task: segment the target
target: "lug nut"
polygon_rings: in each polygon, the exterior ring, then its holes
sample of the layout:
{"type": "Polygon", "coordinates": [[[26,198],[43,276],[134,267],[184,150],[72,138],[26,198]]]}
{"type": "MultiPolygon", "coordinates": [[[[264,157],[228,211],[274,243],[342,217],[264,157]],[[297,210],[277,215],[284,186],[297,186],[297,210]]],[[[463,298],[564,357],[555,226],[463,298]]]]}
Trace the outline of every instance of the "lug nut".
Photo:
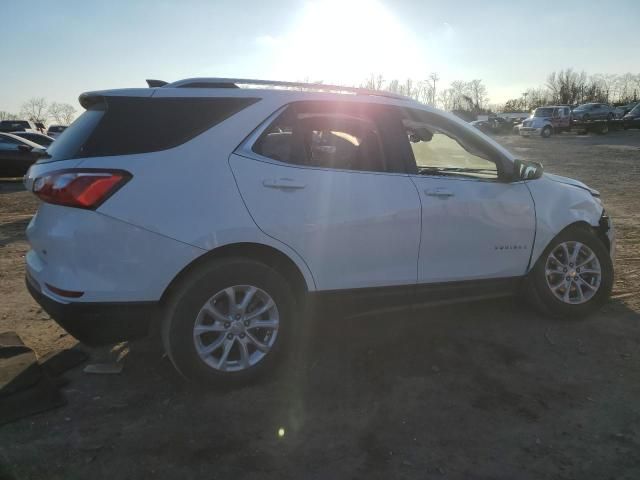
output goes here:
{"type": "Polygon", "coordinates": [[[239,337],[242,338],[246,337],[245,336],[245,334],[244,333],[240,333],[239,337]]]}
{"type": "Polygon", "coordinates": [[[238,320],[242,317],[241,316],[240,314],[236,314],[235,317],[236,320],[238,320]]]}
{"type": "Polygon", "coordinates": [[[577,268],[576,271],[576,273],[580,273],[580,268],[577,268]]]}
{"type": "Polygon", "coordinates": [[[563,272],[566,273],[567,272],[567,268],[563,268],[563,272]]]}
{"type": "Polygon", "coordinates": [[[230,326],[230,322],[225,322],[224,324],[224,328],[229,328],[230,326]]]}
{"type": "Polygon", "coordinates": [[[231,340],[233,337],[233,336],[230,332],[227,336],[227,339],[231,340]]]}
{"type": "Polygon", "coordinates": [[[571,279],[570,275],[569,277],[568,275],[566,278],[567,281],[570,281],[571,279]]]}
{"type": "Polygon", "coordinates": [[[244,323],[245,327],[248,327],[250,324],[251,323],[247,320],[245,320],[244,323]]]}
{"type": "Polygon", "coordinates": [[[573,267],[573,263],[569,263],[569,267],[573,267]]]}

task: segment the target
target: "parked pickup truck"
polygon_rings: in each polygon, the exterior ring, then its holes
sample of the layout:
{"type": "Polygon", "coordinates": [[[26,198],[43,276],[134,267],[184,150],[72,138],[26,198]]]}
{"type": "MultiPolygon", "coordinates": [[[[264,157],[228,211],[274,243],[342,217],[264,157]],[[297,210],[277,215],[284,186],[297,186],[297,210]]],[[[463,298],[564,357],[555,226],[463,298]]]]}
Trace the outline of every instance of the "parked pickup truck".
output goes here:
{"type": "Polygon", "coordinates": [[[519,132],[521,136],[539,135],[545,138],[550,137],[553,133],[557,133],[571,129],[571,109],[567,106],[547,106],[537,108],[529,118],[523,121],[522,126],[519,127],[519,132]]]}

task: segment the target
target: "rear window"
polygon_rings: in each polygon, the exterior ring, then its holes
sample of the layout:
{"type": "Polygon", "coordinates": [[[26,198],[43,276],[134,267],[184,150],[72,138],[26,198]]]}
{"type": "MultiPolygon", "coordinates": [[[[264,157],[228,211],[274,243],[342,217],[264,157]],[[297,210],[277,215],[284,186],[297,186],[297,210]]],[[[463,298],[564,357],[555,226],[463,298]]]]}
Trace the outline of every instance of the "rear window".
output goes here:
{"type": "Polygon", "coordinates": [[[165,150],[182,144],[259,100],[255,98],[154,98],[122,97],[106,97],[103,102],[93,105],[66,129],[47,151],[51,158],[45,161],[53,161],[74,158],[136,154],[165,150]]]}

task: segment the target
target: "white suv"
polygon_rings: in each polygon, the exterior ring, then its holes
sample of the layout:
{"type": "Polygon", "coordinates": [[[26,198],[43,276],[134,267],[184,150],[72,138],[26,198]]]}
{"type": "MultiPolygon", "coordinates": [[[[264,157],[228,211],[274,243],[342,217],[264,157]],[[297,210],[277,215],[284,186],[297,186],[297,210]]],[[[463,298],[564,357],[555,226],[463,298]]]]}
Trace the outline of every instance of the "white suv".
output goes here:
{"type": "Polygon", "coordinates": [[[188,79],[147,89],[129,89],[84,93],[79,101],[86,110],[48,149],[49,156],[33,165],[24,182],[43,202],[28,227],[27,286],[34,297],[69,333],[92,345],[143,336],[151,325],[159,325],[167,353],[183,376],[211,381],[244,381],[270,368],[302,319],[301,310],[308,300],[350,299],[352,304],[363,309],[503,296],[522,291],[538,306],[555,315],[586,315],[603,303],[612,291],[614,232],[597,193],[580,182],[542,172],[542,165],[519,161],[497,143],[452,115],[395,95],[341,87],[230,79],[188,79]]]}

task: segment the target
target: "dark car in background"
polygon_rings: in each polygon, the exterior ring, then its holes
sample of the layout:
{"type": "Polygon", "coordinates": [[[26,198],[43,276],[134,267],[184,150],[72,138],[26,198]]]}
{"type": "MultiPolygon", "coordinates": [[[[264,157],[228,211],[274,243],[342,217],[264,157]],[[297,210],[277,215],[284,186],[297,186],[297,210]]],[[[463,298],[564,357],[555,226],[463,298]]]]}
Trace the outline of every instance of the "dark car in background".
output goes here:
{"type": "Polygon", "coordinates": [[[513,120],[500,117],[490,117],[485,120],[476,120],[471,122],[469,124],[485,133],[498,134],[507,133],[511,132],[514,124],[513,120]]]}
{"type": "Polygon", "coordinates": [[[634,128],[640,128],[640,102],[634,108],[623,117],[623,124],[625,129],[634,128]]]}
{"type": "Polygon", "coordinates": [[[20,131],[24,131],[39,132],[39,129],[35,122],[27,120],[4,120],[0,122],[0,132],[7,132],[5,133],[20,131]]]}
{"type": "Polygon", "coordinates": [[[14,177],[23,176],[32,164],[40,158],[47,155],[44,147],[38,144],[10,133],[0,133],[0,177],[14,177]]]}
{"type": "Polygon", "coordinates": [[[33,142],[43,147],[47,148],[55,139],[46,135],[40,133],[20,131],[18,132],[12,132],[12,134],[33,142]]]}
{"type": "Polygon", "coordinates": [[[625,115],[632,111],[640,102],[635,102],[635,101],[621,106],[617,108],[623,110],[624,114],[625,115]]]}
{"type": "Polygon", "coordinates": [[[67,128],[67,126],[61,125],[51,125],[47,130],[47,135],[55,139],[56,138],[67,128]]]}

